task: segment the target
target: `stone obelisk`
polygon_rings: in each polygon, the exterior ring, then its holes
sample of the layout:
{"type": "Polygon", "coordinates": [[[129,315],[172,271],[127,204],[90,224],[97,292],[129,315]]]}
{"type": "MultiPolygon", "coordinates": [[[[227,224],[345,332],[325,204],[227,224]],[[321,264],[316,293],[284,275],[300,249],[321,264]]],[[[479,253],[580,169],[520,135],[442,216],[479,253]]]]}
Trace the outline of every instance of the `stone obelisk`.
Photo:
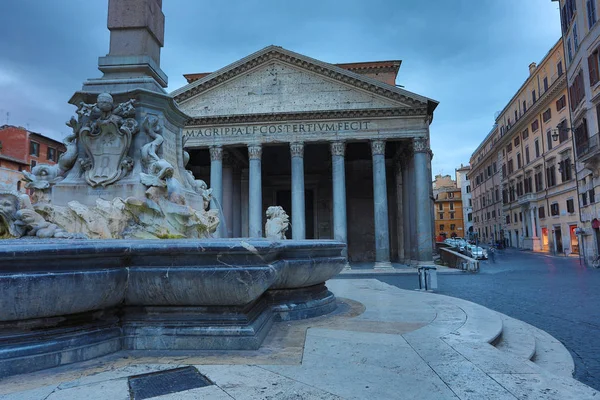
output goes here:
{"type": "Polygon", "coordinates": [[[78,135],[78,159],[90,161],[75,163],[64,179],[52,189],[52,202],[57,205],[64,205],[74,199],[87,206],[93,206],[98,198],[110,201],[116,197],[123,198],[133,197],[143,199],[147,195],[148,179],[143,182],[140,176],[165,181],[162,177],[169,176],[169,195],[174,191],[182,193],[186,203],[196,209],[203,208],[204,201],[198,193],[203,191],[191,173],[185,170],[185,164],[189,158],[183,151],[182,129],[188,117],[179,109],[171,96],[166,93],[167,77],[160,67],[160,52],[164,42],[165,17],[162,11],[162,0],[109,0],[107,26],[110,31],[110,46],[108,55],[99,58],[98,67],[103,73],[103,77],[86,80],[81,91],[75,93],[69,102],[77,106],[90,105],[93,115],[100,94],[112,102],[114,109],[107,108],[107,114],[119,111],[118,104],[131,104],[135,116],[129,115],[137,124],[139,128],[123,146],[109,137],[99,139],[97,132],[83,138],[78,135]],[[122,168],[128,167],[117,179],[107,180],[102,177],[122,168]],[[148,162],[148,149],[155,149],[149,152],[169,173],[162,174],[157,162],[148,162]],[[90,175],[102,175],[100,184],[95,184],[96,178],[91,179],[90,175]],[[122,147],[125,154],[116,154],[122,147]],[[100,144],[101,139],[107,144],[100,144]],[[84,173],[88,180],[83,179],[84,173]]]}
{"type": "Polygon", "coordinates": [[[108,19],[107,25],[110,32],[110,49],[107,55],[99,58],[98,68],[105,74],[101,79],[89,79],[84,85],[83,90],[94,92],[104,91],[111,92],[118,92],[141,88],[162,93],[167,85],[167,77],[160,67],[160,51],[164,44],[164,33],[165,19],[162,9],[162,0],[109,0],[108,19]]]}

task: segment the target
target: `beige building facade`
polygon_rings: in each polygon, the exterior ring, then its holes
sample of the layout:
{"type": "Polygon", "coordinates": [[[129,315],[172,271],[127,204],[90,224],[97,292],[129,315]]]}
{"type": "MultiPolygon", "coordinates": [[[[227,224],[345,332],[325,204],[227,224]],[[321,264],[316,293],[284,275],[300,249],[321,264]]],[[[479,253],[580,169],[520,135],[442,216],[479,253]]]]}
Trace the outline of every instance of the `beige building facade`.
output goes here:
{"type": "Polygon", "coordinates": [[[485,227],[497,237],[499,233],[505,244],[512,247],[561,254],[577,253],[580,249],[577,235],[579,208],[574,167],[573,137],[570,130],[564,128],[569,125],[569,104],[562,41],[558,41],[538,65],[532,62],[529,67],[529,76],[506,106],[497,116],[495,126],[472,158],[472,174],[476,229],[481,228],[482,239],[490,240],[490,233],[485,237],[485,227]]]}
{"type": "Polygon", "coordinates": [[[596,193],[600,193],[600,141],[599,137],[600,117],[600,70],[599,66],[600,40],[600,25],[598,21],[598,0],[559,0],[562,34],[562,39],[565,49],[567,84],[570,97],[570,122],[563,129],[573,134],[577,159],[576,166],[580,211],[579,237],[582,243],[582,255],[588,265],[600,255],[600,207],[596,193]]]}
{"type": "Polygon", "coordinates": [[[483,242],[491,242],[502,241],[504,236],[503,229],[501,186],[501,176],[498,161],[498,149],[497,142],[500,138],[498,126],[494,126],[473,154],[470,161],[471,169],[469,176],[471,186],[473,210],[473,229],[476,240],[483,242]]]}

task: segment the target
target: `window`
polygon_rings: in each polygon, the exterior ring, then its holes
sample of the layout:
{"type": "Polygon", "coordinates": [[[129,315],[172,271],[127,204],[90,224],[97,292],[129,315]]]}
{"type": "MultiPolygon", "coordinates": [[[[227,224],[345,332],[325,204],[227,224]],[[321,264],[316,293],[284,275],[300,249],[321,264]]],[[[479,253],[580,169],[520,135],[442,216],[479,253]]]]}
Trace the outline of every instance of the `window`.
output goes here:
{"type": "Polygon", "coordinates": [[[569,91],[571,111],[575,111],[578,105],[581,103],[585,96],[585,89],[584,87],[583,72],[580,68],[579,72],[574,80],[572,85],[569,87],[569,91]]]}
{"type": "Polygon", "coordinates": [[[543,206],[542,206],[538,208],[538,216],[540,219],[545,218],[545,210],[543,206]]]}
{"type": "Polygon", "coordinates": [[[571,162],[570,158],[567,158],[559,163],[559,170],[561,173],[561,179],[563,183],[572,179],[572,173],[571,162]]]}
{"type": "Polygon", "coordinates": [[[567,37],[567,50],[568,60],[570,64],[572,61],[573,56],[572,55],[572,49],[571,42],[569,37],[567,37]]]}
{"type": "Polygon", "coordinates": [[[507,153],[510,153],[512,150],[512,143],[509,143],[506,148],[507,153]]]}
{"type": "Polygon", "coordinates": [[[546,177],[547,187],[551,187],[556,185],[555,169],[555,165],[549,166],[551,167],[546,168],[546,177]]]}
{"type": "Polygon", "coordinates": [[[531,129],[533,133],[534,132],[538,130],[539,128],[539,120],[536,119],[531,125],[531,129]]]}
{"type": "Polygon", "coordinates": [[[471,192],[471,188],[470,185],[467,185],[466,188],[466,193],[470,193],[471,192]]]}
{"type": "Polygon", "coordinates": [[[539,140],[536,139],[534,144],[535,148],[535,156],[537,159],[540,155],[540,151],[539,140]]]}
{"type": "Polygon", "coordinates": [[[443,204],[440,203],[438,206],[439,210],[442,211],[443,211],[443,204]]]}
{"type": "Polygon", "coordinates": [[[518,222],[518,217],[516,213],[514,215],[513,221],[514,223],[518,222]]]}
{"type": "Polygon", "coordinates": [[[548,150],[551,150],[552,148],[552,140],[551,129],[547,130],[547,142],[548,150]]]}
{"type": "Polygon", "coordinates": [[[529,148],[530,147],[526,146],[525,151],[525,163],[528,164],[530,163],[530,159],[529,148]]]}
{"type": "Polygon", "coordinates": [[[544,91],[547,91],[548,89],[548,78],[546,77],[544,77],[543,81],[544,91]]]}
{"type": "Polygon", "coordinates": [[[471,207],[472,207],[472,199],[468,199],[468,206],[471,207]]]}
{"type": "Polygon", "coordinates": [[[493,173],[496,173],[497,171],[497,166],[496,162],[493,162],[493,173]]]}
{"type": "Polygon", "coordinates": [[[587,0],[586,3],[587,10],[588,24],[589,29],[591,30],[593,26],[596,22],[596,0],[587,0]]]}
{"type": "Polygon", "coordinates": [[[472,222],[472,213],[468,213],[467,216],[467,218],[468,222],[472,222]]]}
{"type": "Polygon", "coordinates": [[[513,173],[514,167],[513,163],[513,159],[510,159],[508,162],[508,173],[509,175],[513,173]]]}
{"type": "Polygon", "coordinates": [[[522,132],[522,136],[523,140],[526,140],[528,137],[529,133],[527,128],[522,132]]]}
{"type": "Polygon", "coordinates": [[[560,76],[564,73],[563,72],[562,60],[557,63],[557,70],[558,76],[560,76]]]}
{"type": "Polygon", "coordinates": [[[454,210],[454,203],[450,203],[449,208],[450,210],[454,210]]]}
{"type": "Polygon", "coordinates": [[[575,52],[577,52],[579,48],[579,44],[578,37],[577,27],[576,23],[574,23],[573,30],[573,37],[575,52]]]}
{"type": "Polygon", "coordinates": [[[565,106],[566,108],[566,97],[567,96],[563,95],[556,101],[556,106],[557,112],[561,111],[565,106]]]}
{"type": "Polygon", "coordinates": [[[502,176],[504,179],[507,175],[506,165],[504,163],[502,166],[502,176]]]}
{"type": "Polygon", "coordinates": [[[510,215],[506,215],[506,224],[510,224],[510,215]]]}
{"type": "Polygon", "coordinates": [[[456,213],[452,212],[450,214],[450,219],[454,219],[455,218],[455,214],[456,213]]]}
{"type": "Polygon", "coordinates": [[[514,112],[515,122],[518,118],[518,112],[515,108],[514,112]]]}
{"type": "Polygon", "coordinates": [[[526,106],[526,102],[527,101],[523,100],[522,105],[522,111],[524,115],[526,111],[527,110],[526,106]]]}
{"type": "Polygon", "coordinates": [[[522,212],[519,212],[519,222],[522,222],[523,220],[523,216],[522,212]]]}
{"type": "Polygon", "coordinates": [[[450,230],[453,231],[455,230],[455,224],[450,224],[450,230]]]}
{"type": "Polygon", "coordinates": [[[440,231],[444,231],[444,226],[445,228],[444,224],[440,224],[442,225],[439,225],[440,231]]]}
{"type": "Polygon", "coordinates": [[[529,193],[533,191],[532,180],[531,176],[529,176],[524,180],[525,188],[525,193],[529,193]]]}
{"type": "Polygon", "coordinates": [[[496,202],[500,200],[499,195],[499,189],[498,186],[495,190],[495,192],[496,202]]]}
{"type": "Polygon", "coordinates": [[[537,99],[536,96],[536,91],[534,90],[532,90],[532,102],[535,103],[537,99]]]}
{"type": "Polygon", "coordinates": [[[453,192],[449,192],[448,194],[448,198],[454,198],[454,193],[453,192]]]}
{"type": "Polygon", "coordinates": [[[572,214],[573,213],[575,212],[574,207],[574,200],[572,199],[568,199],[566,202],[567,212],[572,214]]]}
{"type": "Polygon", "coordinates": [[[536,192],[543,190],[543,181],[541,168],[535,175],[535,188],[536,192]]]}
{"type": "Polygon", "coordinates": [[[522,163],[521,154],[519,153],[517,153],[517,169],[520,169],[522,167],[522,163]]]}
{"type": "Polygon", "coordinates": [[[559,204],[557,203],[552,203],[550,209],[551,207],[551,213],[549,213],[553,216],[555,216],[559,215],[559,204]]]}
{"type": "Polygon", "coordinates": [[[47,159],[52,161],[56,161],[56,149],[52,148],[49,147],[47,150],[47,159]]]}
{"type": "Polygon", "coordinates": [[[39,157],[39,153],[40,147],[39,143],[31,141],[30,144],[30,155],[34,156],[39,157]]]}
{"type": "Polygon", "coordinates": [[[593,187],[592,189],[588,191],[589,203],[591,204],[595,203],[595,190],[593,187]]]}
{"type": "Polygon", "coordinates": [[[594,86],[599,80],[598,61],[599,50],[597,48],[588,58],[588,66],[590,82],[590,86],[594,86]]]}
{"type": "Polygon", "coordinates": [[[549,107],[542,115],[543,122],[546,122],[551,119],[551,110],[549,107]]]}
{"type": "Polygon", "coordinates": [[[520,141],[520,140],[518,136],[514,139],[514,143],[515,149],[518,145],[519,147],[520,141]]]}
{"type": "Polygon", "coordinates": [[[582,206],[586,206],[587,204],[587,193],[585,192],[581,194],[582,200],[582,206]]]}
{"type": "Polygon", "coordinates": [[[443,213],[439,213],[439,218],[440,220],[444,219],[444,214],[443,213]]]}

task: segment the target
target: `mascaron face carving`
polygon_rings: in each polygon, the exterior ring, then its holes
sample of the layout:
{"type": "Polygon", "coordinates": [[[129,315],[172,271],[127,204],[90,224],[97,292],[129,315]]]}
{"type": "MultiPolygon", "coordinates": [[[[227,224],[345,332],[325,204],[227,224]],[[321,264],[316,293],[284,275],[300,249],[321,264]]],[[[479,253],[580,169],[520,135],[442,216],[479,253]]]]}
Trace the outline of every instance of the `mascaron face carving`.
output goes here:
{"type": "Polygon", "coordinates": [[[82,103],[78,111],[79,115],[89,117],[79,131],[79,136],[88,157],[88,159],[79,160],[85,172],[86,183],[94,187],[99,185],[106,186],[115,182],[124,177],[133,166],[133,161],[127,156],[132,140],[133,135],[138,132],[138,122],[131,117],[135,116],[134,99],[114,107],[112,95],[105,93],[100,93],[97,99],[97,103],[93,105],[82,103]]]}

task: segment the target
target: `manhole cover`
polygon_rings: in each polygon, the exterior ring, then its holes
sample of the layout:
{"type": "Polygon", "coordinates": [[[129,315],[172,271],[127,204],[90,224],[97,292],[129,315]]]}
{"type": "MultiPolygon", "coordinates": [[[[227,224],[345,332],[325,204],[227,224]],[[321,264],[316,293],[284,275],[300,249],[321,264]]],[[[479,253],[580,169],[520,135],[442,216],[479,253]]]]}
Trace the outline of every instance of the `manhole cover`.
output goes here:
{"type": "Polygon", "coordinates": [[[132,400],[140,400],[162,395],[179,392],[196,388],[208,386],[213,384],[210,380],[198,372],[197,368],[191,367],[186,367],[133,376],[128,378],[131,397],[132,400]]]}

